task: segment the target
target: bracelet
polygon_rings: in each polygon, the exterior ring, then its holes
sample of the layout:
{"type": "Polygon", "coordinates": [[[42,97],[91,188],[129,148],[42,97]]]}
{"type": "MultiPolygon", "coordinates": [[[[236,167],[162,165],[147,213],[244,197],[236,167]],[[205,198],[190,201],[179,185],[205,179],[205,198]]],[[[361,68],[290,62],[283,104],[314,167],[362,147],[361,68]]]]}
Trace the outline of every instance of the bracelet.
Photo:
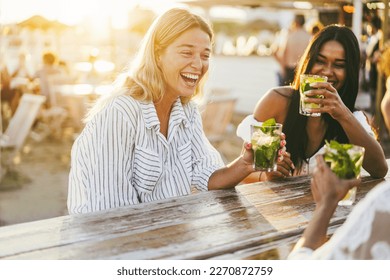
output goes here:
{"type": "Polygon", "coordinates": [[[258,180],[261,181],[262,174],[265,172],[261,171],[260,172],[258,180]]]}

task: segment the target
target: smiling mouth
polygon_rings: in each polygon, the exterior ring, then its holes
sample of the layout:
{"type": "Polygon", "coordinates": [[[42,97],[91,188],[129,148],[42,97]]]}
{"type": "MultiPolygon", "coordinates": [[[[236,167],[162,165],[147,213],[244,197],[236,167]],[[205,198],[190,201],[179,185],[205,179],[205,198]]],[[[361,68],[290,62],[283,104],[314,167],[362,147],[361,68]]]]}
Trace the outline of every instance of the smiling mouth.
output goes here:
{"type": "Polygon", "coordinates": [[[181,77],[182,77],[186,84],[192,87],[196,85],[200,77],[200,76],[195,74],[181,73],[181,77]]]}

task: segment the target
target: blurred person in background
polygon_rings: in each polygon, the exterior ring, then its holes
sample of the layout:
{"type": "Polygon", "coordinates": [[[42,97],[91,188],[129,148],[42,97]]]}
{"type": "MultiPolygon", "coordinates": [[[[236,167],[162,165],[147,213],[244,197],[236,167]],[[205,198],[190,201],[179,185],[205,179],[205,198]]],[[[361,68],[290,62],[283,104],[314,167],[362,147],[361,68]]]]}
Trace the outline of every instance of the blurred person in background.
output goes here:
{"type": "MultiPolygon", "coordinates": [[[[62,127],[64,122],[68,115],[69,106],[61,99],[61,95],[57,93],[56,86],[71,83],[71,77],[64,67],[59,64],[59,60],[57,54],[52,51],[45,51],[42,55],[42,66],[34,75],[36,83],[38,84],[38,93],[46,97],[45,107],[41,111],[40,116],[40,132],[33,132],[31,136],[38,141],[49,135],[58,139],[62,138],[62,127]]],[[[72,104],[74,108],[76,106],[72,104]]]]}
{"type": "Polygon", "coordinates": [[[368,86],[370,97],[370,112],[373,116],[376,112],[375,111],[377,90],[378,74],[377,63],[378,65],[380,54],[379,43],[383,35],[381,29],[382,22],[379,16],[374,16],[370,21],[368,28],[369,37],[367,46],[366,47],[366,71],[368,71],[368,86]]]}
{"type": "MultiPolygon", "coordinates": [[[[31,55],[23,51],[20,52],[18,57],[17,64],[13,67],[13,71],[9,71],[9,86],[10,92],[9,90],[10,95],[8,95],[8,99],[12,113],[13,114],[16,110],[19,104],[20,99],[23,93],[30,91],[33,79],[33,70],[31,66],[30,56],[31,55]]],[[[3,76],[6,77],[6,75],[3,76]]]]}
{"type": "Polygon", "coordinates": [[[390,259],[390,204],[388,203],[390,199],[390,182],[384,182],[378,185],[368,192],[366,196],[356,204],[343,225],[338,228],[328,242],[327,239],[327,231],[330,221],[339,202],[347,193],[349,189],[359,184],[361,179],[353,179],[347,180],[341,179],[334,174],[325,162],[322,155],[317,155],[316,158],[317,163],[311,183],[312,194],[316,205],[313,215],[300,240],[299,240],[288,258],[293,260],[304,259],[314,259],[359,260],[375,259],[379,260],[390,259]]]}
{"type": "Polygon", "coordinates": [[[323,25],[321,22],[317,21],[318,22],[314,22],[311,26],[310,30],[310,34],[313,36],[325,27],[323,25]]]}
{"type": "Polygon", "coordinates": [[[330,25],[323,29],[314,36],[301,59],[292,85],[288,86],[272,88],[260,99],[256,106],[253,114],[244,119],[237,129],[237,134],[244,139],[249,136],[249,125],[255,122],[275,118],[277,122],[283,124],[283,132],[285,133],[287,142],[286,146],[287,152],[282,162],[278,162],[278,171],[251,174],[244,182],[251,182],[261,180],[271,180],[291,176],[311,173],[314,162],[312,158],[324,145],[326,140],[336,140],[341,143],[349,143],[362,146],[366,149],[363,167],[372,177],[381,178],[386,175],[388,168],[383,150],[377,140],[364,112],[355,110],[355,104],[358,93],[359,84],[360,49],[357,39],[352,31],[348,27],[337,25],[330,25]],[[311,84],[312,89],[306,93],[305,101],[319,104],[321,107],[317,109],[310,109],[315,113],[322,113],[320,117],[306,116],[299,114],[300,95],[299,91],[300,77],[303,73],[327,76],[327,82],[319,82],[311,84]],[[324,98],[312,98],[310,97],[323,94],[324,98]]]}
{"type": "Polygon", "coordinates": [[[1,105],[1,112],[3,119],[4,120],[8,120],[12,116],[16,109],[17,105],[15,97],[14,92],[11,88],[11,76],[5,64],[1,62],[0,67],[0,83],[1,105]]]}
{"type": "Polygon", "coordinates": [[[294,79],[294,75],[296,66],[300,58],[304,52],[310,40],[311,36],[304,28],[305,20],[304,15],[296,14],[294,20],[292,23],[290,28],[284,36],[283,34],[279,44],[274,52],[274,56],[280,65],[281,66],[280,79],[280,86],[284,85],[288,85],[292,83],[294,79]]]}
{"type": "Polygon", "coordinates": [[[201,115],[193,99],[199,96],[204,79],[208,71],[213,39],[213,33],[208,23],[201,17],[183,9],[171,9],[156,19],[145,36],[141,47],[123,83],[110,95],[99,100],[86,117],[86,126],[73,145],[71,155],[71,168],[69,178],[68,205],[69,213],[84,213],[159,200],[191,194],[193,188],[203,191],[228,188],[232,188],[253,171],[253,154],[250,143],[246,143],[244,153],[225,167],[220,155],[207,139],[203,130],[201,115]]]}
{"type": "Polygon", "coordinates": [[[63,79],[65,74],[60,67],[58,62],[58,58],[56,54],[51,51],[47,51],[42,54],[42,61],[43,65],[35,74],[35,78],[39,79],[40,94],[46,97],[46,103],[47,107],[50,107],[57,102],[53,91],[53,87],[57,84],[62,83],[61,79],[63,79]]]}

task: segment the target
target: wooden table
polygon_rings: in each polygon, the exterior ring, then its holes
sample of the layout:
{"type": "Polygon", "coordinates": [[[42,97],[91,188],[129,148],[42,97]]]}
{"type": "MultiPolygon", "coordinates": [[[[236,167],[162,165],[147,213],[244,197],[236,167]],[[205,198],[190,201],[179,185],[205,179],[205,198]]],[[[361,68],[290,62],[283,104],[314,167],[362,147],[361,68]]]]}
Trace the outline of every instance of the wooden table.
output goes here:
{"type": "MultiPolygon", "coordinates": [[[[312,214],[314,205],[310,191],[310,178],[306,176],[299,176],[276,182],[265,182],[238,186],[234,189],[199,193],[179,198],[88,214],[66,216],[9,226],[0,227],[0,259],[285,259],[295,242],[299,239],[312,214]]],[[[329,226],[330,235],[342,223],[353,207],[338,206],[329,226]]],[[[357,194],[357,201],[361,199],[368,191],[383,180],[374,179],[364,175],[357,194]]]]}

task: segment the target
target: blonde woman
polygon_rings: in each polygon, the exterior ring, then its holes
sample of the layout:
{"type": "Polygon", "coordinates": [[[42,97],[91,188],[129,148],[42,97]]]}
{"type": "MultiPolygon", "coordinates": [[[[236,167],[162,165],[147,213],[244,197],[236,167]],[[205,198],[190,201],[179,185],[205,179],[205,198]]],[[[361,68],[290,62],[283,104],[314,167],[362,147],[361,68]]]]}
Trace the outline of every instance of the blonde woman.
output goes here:
{"type": "Polygon", "coordinates": [[[108,98],[99,101],[88,114],[86,127],[75,142],[72,151],[71,169],[69,179],[68,207],[69,213],[84,213],[191,194],[191,187],[203,191],[233,187],[253,171],[253,154],[250,144],[246,144],[244,154],[225,167],[220,155],[208,141],[202,129],[201,117],[197,108],[192,99],[199,94],[201,85],[209,67],[209,59],[212,47],[213,33],[210,27],[204,19],[184,9],[171,9],[157,18],[148,31],[135,61],[123,84],[108,98]]]}

